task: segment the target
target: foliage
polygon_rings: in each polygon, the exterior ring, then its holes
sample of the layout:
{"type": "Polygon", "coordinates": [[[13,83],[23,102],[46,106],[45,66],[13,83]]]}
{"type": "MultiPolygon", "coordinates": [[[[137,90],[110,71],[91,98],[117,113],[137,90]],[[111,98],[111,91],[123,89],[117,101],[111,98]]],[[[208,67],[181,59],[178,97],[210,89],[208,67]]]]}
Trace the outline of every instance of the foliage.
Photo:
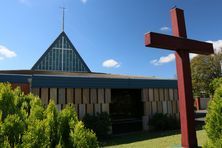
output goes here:
{"type": "Polygon", "coordinates": [[[210,94],[213,95],[215,91],[218,87],[220,87],[221,84],[222,86],[222,78],[215,78],[210,84],[210,94]]]}
{"type": "Polygon", "coordinates": [[[41,120],[37,119],[31,124],[29,124],[28,128],[24,135],[22,140],[23,142],[23,147],[31,147],[35,148],[44,147],[48,147],[50,144],[48,133],[48,128],[46,124],[46,120],[41,120]]]}
{"type": "Polygon", "coordinates": [[[19,144],[21,141],[21,139],[20,138],[24,131],[25,130],[24,127],[25,126],[24,123],[17,114],[12,114],[14,115],[9,115],[5,118],[4,123],[3,125],[2,123],[2,134],[6,137],[4,138],[8,139],[9,144],[13,147],[15,143],[19,144]]]}
{"type": "Polygon", "coordinates": [[[207,147],[222,147],[222,125],[221,127],[222,121],[222,86],[221,86],[216,89],[213,99],[209,102],[208,108],[208,112],[206,116],[206,123],[205,128],[209,141],[207,145],[209,146],[207,147]]]}
{"type": "Polygon", "coordinates": [[[89,130],[84,127],[83,123],[79,122],[75,111],[72,105],[67,106],[59,113],[53,101],[50,101],[49,106],[44,106],[39,98],[31,94],[25,95],[18,88],[12,91],[11,84],[6,84],[0,83],[0,147],[31,147],[35,148],[44,147],[48,147],[52,148],[57,147],[98,147],[98,144],[96,136],[93,132],[89,130]]]}
{"type": "Polygon", "coordinates": [[[86,114],[84,118],[83,117],[83,121],[86,127],[93,130],[96,134],[99,139],[105,138],[107,137],[110,130],[111,122],[111,120],[108,113],[104,112],[100,113],[95,114],[97,115],[92,115],[86,114]]]}
{"type": "Polygon", "coordinates": [[[58,130],[59,127],[58,122],[59,124],[58,118],[58,114],[59,114],[57,109],[53,101],[49,101],[51,102],[49,103],[47,108],[44,113],[46,118],[46,125],[48,128],[48,135],[50,143],[50,147],[54,147],[59,143],[59,139],[58,130]]]}
{"type": "Polygon", "coordinates": [[[192,83],[193,87],[194,95],[199,96],[200,96],[203,91],[204,93],[205,91],[206,95],[210,95],[210,88],[209,84],[213,81],[212,80],[221,76],[221,69],[220,62],[222,59],[222,54],[220,53],[212,55],[207,56],[205,55],[199,55],[191,60],[191,65],[192,83]]]}
{"type": "Polygon", "coordinates": [[[180,125],[179,126],[179,121],[174,117],[170,115],[167,114],[157,113],[150,119],[149,123],[149,127],[150,126],[152,130],[159,131],[168,130],[179,129],[180,125]]]}
{"type": "Polygon", "coordinates": [[[71,132],[71,136],[73,141],[73,147],[80,148],[94,148],[99,147],[98,142],[96,136],[94,132],[90,130],[85,128],[83,122],[82,123],[81,121],[77,123],[75,127],[74,132],[71,132]]]}
{"type": "Polygon", "coordinates": [[[71,137],[70,136],[70,132],[73,131],[78,120],[77,115],[75,111],[73,106],[66,106],[66,108],[65,108],[60,112],[59,117],[59,131],[60,139],[60,143],[62,147],[71,147],[72,143],[71,137]]]}

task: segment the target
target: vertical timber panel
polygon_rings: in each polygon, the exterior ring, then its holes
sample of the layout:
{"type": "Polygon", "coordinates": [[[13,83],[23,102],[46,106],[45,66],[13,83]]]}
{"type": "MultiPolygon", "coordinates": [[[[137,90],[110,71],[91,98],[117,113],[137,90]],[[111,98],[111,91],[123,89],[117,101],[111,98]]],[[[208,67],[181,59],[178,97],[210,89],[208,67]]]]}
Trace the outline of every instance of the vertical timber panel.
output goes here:
{"type": "Polygon", "coordinates": [[[94,111],[93,113],[93,104],[87,104],[87,114],[93,115],[94,111]]]}
{"type": "Polygon", "coordinates": [[[156,88],[154,90],[154,99],[155,101],[159,101],[159,90],[160,89],[156,88]]]}
{"type": "Polygon", "coordinates": [[[73,106],[78,116],[79,109],[78,108],[78,104],[74,104],[73,106]]]}
{"type": "Polygon", "coordinates": [[[163,102],[159,101],[157,103],[157,111],[158,113],[162,113],[163,112],[162,103],[163,102]]]}
{"type": "Polygon", "coordinates": [[[151,102],[144,102],[144,115],[146,116],[150,116],[151,114],[151,102]]]}
{"type": "Polygon", "coordinates": [[[81,88],[75,88],[75,104],[81,104],[82,96],[81,88]]]}
{"type": "Polygon", "coordinates": [[[32,93],[36,96],[40,97],[40,89],[38,88],[32,88],[32,93]]]}
{"type": "Polygon", "coordinates": [[[79,104],[79,118],[82,119],[85,115],[85,104],[79,104]]]}
{"type": "Polygon", "coordinates": [[[62,104],[64,108],[65,102],[65,88],[59,88],[58,91],[59,92],[58,95],[59,104],[62,104]]]}
{"type": "Polygon", "coordinates": [[[41,88],[41,99],[43,103],[43,104],[47,105],[48,103],[48,99],[49,97],[48,92],[48,88],[41,88]]]}
{"type": "Polygon", "coordinates": [[[98,90],[98,103],[104,103],[104,95],[105,97],[104,93],[104,89],[102,88],[101,88],[99,89],[98,90]]]}
{"type": "Polygon", "coordinates": [[[50,88],[50,99],[54,101],[55,104],[59,103],[57,101],[57,88],[50,88]]]}
{"type": "Polygon", "coordinates": [[[171,100],[169,98],[169,91],[166,87],[166,89],[164,89],[164,95],[165,101],[171,100]]]}
{"type": "Polygon", "coordinates": [[[172,109],[174,110],[172,110],[173,114],[176,114],[178,112],[176,111],[177,103],[175,99],[173,102],[172,100],[172,107],[173,105],[172,109]]]}
{"type": "Polygon", "coordinates": [[[173,89],[169,89],[169,98],[170,96],[169,100],[173,100],[174,98],[174,94],[173,89]]]}
{"type": "Polygon", "coordinates": [[[101,113],[101,109],[100,106],[101,108],[100,104],[94,104],[95,114],[100,113],[101,113]]]}
{"type": "Polygon", "coordinates": [[[97,103],[97,90],[95,89],[90,89],[90,96],[91,104],[93,104],[97,103]]]}
{"type": "Polygon", "coordinates": [[[176,89],[174,89],[174,100],[178,100],[178,90],[176,89]]]}
{"type": "Polygon", "coordinates": [[[157,112],[157,106],[156,102],[153,101],[152,104],[152,114],[158,113],[157,112]]]}
{"type": "Polygon", "coordinates": [[[109,114],[109,104],[107,102],[106,104],[102,104],[102,112],[105,112],[109,114]]]}
{"type": "Polygon", "coordinates": [[[172,115],[172,105],[171,101],[167,101],[167,104],[168,114],[172,115]]]}
{"type": "Polygon", "coordinates": [[[159,97],[160,101],[164,101],[165,100],[164,97],[164,89],[160,88],[162,89],[159,89],[159,97]]]}
{"type": "Polygon", "coordinates": [[[149,95],[148,92],[149,90],[145,88],[143,89],[142,90],[142,102],[146,102],[150,99],[148,99],[149,95]]]}
{"type": "Polygon", "coordinates": [[[163,113],[166,114],[167,114],[167,101],[163,101],[162,103],[163,107],[163,113]]]}
{"type": "Polygon", "coordinates": [[[90,99],[89,93],[89,89],[88,88],[84,88],[83,91],[83,104],[89,104],[89,97],[90,99]]]}
{"type": "Polygon", "coordinates": [[[73,88],[67,88],[67,104],[74,104],[74,95],[73,88]]]}
{"type": "Polygon", "coordinates": [[[61,105],[62,104],[57,104],[56,107],[58,110],[59,111],[61,111],[62,110],[61,105]]]}
{"type": "Polygon", "coordinates": [[[151,88],[149,88],[149,101],[153,101],[154,99],[153,89],[151,88]]]}
{"type": "Polygon", "coordinates": [[[111,103],[111,89],[105,89],[105,103],[111,103]]]}

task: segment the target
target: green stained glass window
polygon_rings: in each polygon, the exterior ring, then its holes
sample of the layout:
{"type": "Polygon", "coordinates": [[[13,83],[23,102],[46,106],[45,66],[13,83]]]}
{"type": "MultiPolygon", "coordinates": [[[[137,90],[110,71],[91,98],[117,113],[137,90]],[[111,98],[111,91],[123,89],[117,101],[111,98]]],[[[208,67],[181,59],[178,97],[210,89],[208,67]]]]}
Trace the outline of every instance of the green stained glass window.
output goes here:
{"type": "Polygon", "coordinates": [[[32,70],[36,70],[55,71],[76,72],[90,72],[90,70],[77,51],[70,41],[64,31],[59,36],[53,43],[40,58],[35,64],[32,68],[32,70]]]}

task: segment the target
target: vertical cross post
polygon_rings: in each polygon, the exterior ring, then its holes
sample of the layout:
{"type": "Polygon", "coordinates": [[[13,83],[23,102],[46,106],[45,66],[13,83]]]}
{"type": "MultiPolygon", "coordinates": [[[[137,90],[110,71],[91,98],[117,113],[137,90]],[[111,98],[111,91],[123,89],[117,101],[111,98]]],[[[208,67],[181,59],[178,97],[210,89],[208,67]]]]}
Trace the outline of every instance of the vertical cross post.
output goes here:
{"type": "Polygon", "coordinates": [[[171,11],[173,36],[156,33],[152,32],[145,34],[145,46],[150,47],[163,48],[176,51],[175,55],[176,59],[176,63],[178,80],[178,88],[179,102],[180,116],[181,126],[182,140],[181,138],[182,147],[190,148],[197,147],[197,143],[195,127],[194,112],[194,103],[192,91],[191,74],[189,54],[190,52],[193,53],[209,55],[214,53],[213,46],[212,44],[195,40],[187,39],[185,24],[184,13],[182,9],[174,8],[171,11]]]}
{"type": "MultiPolygon", "coordinates": [[[[181,141],[183,147],[197,147],[197,143],[195,127],[194,112],[192,88],[191,77],[190,61],[189,56],[189,51],[184,49],[180,49],[182,50],[177,50],[175,54],[176,60],[177,71],[178,81],[178,87],[179,103],[181,123],[181,131],[182,137],[181,141]]],[[[183,10],[179,9],[172,9],[171,11],[172,23],[172,29],[173,35],[178,37],[187,38],[184,15],[183,10]]]]}

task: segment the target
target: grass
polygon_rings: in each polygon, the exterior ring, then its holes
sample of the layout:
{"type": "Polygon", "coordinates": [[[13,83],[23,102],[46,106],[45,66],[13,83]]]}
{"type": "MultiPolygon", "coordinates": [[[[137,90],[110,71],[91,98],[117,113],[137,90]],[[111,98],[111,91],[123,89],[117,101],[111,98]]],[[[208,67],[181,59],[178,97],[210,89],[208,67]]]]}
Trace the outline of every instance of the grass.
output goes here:
{"type": "MultiPolygon", "coordinates": [[[[165,132],[147,132],[133,133],[125,135],[117,136],[111,138],[104,143],[104,146],[108,148],[108,147],[117,148],[165,148],[170,147],[168,148],[175,147],[179,147],[180,145],[181,135],[179,131],[167,131],[165,132]]],[[[198,144],[199,146],[203,146],[206,142],[207,140],[207,136],[204,130],[198,130],[197,133],[198,144]]]]}

